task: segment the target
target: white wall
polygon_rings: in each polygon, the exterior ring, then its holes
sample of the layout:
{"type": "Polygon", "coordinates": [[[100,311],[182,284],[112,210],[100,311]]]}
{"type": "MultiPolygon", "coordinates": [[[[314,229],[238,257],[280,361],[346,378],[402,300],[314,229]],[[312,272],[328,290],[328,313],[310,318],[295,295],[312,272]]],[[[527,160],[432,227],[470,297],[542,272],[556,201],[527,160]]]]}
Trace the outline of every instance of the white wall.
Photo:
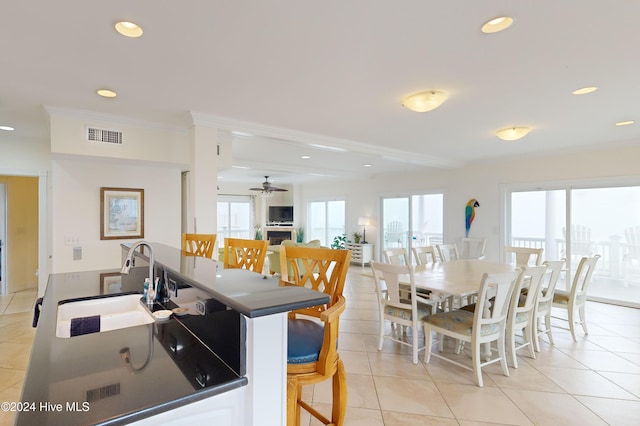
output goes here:
{"type": "Polygon", "coordinates": [[[180,167],[158,166],[143,164],[124,164],[114,161],[81,157],[69,156],[60,158],[56,157],[52,162],[52,180],[51,185],[53,220],[52,239],[52,273],[117,268],[121,265],[120,243],[138,240],[100,240],[100,187],[144,188],[144,240],[163,243],[179,248],[181,243],[181,171],[180,167]],[[82,247],[82,260],[73,260],[73,246],[82,247]],[[66,237],[71,237],[74,241],[74,245],[65,245],[66,237]]]}
{"type": "Polygon", "coordinates": [[[445,195],[444,216],[444,233],[446,242],[459,242],[464,235],[464,208],[469,199],[476,198],[482,206],[478,208],[469,236],[488,237],[487,258],[498,260],[502,243],[500,233],[503,220],[503,202],[501,192],[503,185],[510,184],[537,183],[557,181],[585,181],[594,182],[614,177],[637,184],[640,174],[640,143],[602,147],[575,153],[556,153],[552,155],[515,159],[505,159],[467,166],[461,169],[428,171],[422,173],[382,175],[369,179],[326,182],[305,185],[302,189],[305,202],[311,199],[323,199],[328,197],[343,196],[347,204],[347,234],[360,229],[356,226],[359,215],[372,215],[374,226],[367,227],[367,240],[374,243],[376,255],[380,253],[380,239],[378,223],[380,215],[380,196],[385,195],[403,195],[425,191],[443,191],[445,195]]]}

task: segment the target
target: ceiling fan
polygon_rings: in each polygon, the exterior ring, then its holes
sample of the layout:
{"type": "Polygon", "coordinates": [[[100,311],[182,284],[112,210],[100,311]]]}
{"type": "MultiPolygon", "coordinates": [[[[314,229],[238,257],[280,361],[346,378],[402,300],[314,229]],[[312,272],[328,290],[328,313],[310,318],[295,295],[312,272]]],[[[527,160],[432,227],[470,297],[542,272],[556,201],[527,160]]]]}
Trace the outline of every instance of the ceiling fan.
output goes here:
{"type": "Polygon", "coordinates": [[[262,187],[258,188],[250,188],[250,190],[255,191],[260,191],[261,195],[261,196],[266,197],[272,196],[272,192],[282,192],[287,191],[289,190],[273,186],[272,185],[268,180],[269,176],[265,176],[265,180],[262,184],[262,187]]]}

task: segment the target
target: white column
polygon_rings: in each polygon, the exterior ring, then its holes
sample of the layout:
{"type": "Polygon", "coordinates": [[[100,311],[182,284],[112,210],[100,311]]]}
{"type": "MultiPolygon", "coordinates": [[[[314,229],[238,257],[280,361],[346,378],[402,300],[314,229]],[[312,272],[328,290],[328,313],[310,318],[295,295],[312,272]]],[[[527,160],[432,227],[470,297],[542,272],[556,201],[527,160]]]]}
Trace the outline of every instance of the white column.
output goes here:
{"type": "Polygon", "coordinates": [[[188,231],[202,233],[216,233],[217,227],[217,195],[218,145],[218,129],[195,125],[191,129],[192,148],[189,210],[194,216],[188,220],[188,231]]]}

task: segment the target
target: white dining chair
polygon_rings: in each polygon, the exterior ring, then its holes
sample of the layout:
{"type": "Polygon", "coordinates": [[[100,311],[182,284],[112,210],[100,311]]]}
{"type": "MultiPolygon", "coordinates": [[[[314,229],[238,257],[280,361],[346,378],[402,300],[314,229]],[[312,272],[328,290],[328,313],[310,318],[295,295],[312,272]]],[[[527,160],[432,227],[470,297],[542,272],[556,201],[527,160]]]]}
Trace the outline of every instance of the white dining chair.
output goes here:
{"type": "Polygon", "coordinates": [[[372,261],[371,266],[376,287],[380,316],[378,350],[382,350],[383,344],[385,338],[412,348],[412,359],[414,364],[418,364],[418,352],[424,349],[424,345],[419,344],[418,333],[423,320],[437,310],[437,302],[421,297],[416,291],[413,266],[378,262],[372,261]],[[409,299],[405,299],[406,284],[400,285],[400,275],[409,275],[409,299]],[[394,325],[399,325],[402,329],[392,326],[390,335],[385,333],[385,321],[389,321],[394,325]],[[411,339],[407,338],[406,333],[407,326],[411,328],[411,339]],[[386,287],[386,295],[382,292],[386,287]]]}
{"type": "Polygon", "coordinates": [[[600,255],[596,255],[593,257],[583,257],[580,262],[573,278],[571,288],[569,292],[556,290],[554,294],[552,307],[567,310],[569,315],[567,319],[573,340],[577,341],[576,337],[575,326],[580,323],[585,334],[588,334],[585,309],[586,303],[587,290],[600,255]],[[579,318],[575,318],[577,313],[579,318]]]}
{"type": "Polygon", "coordinates": [[[412,251],[415,261],[417,265],[425,265],[437,262],[436,250],[435,250],[434,246],[420,246],[416,247],[412,247],[412,251]]]}
{"type": "Polygon", "coordinates": [[[513,368],[518,368],[517,357],[517,351],[528,346],[530,358],[535,359],[534,336],[535,312],[536,304],[547,265],[526,267],[520,277],[514,290],[509,308],[507,319],[506,341],[507,349],[513,368]],[[521,330],[524,343],[516,344],[516,334],[521,330]],[[521,292],[521,288],[526,284],[527,285],[526,292],[521,292]]]}
{"type": "Polygon", "coordinates": [[[506,321],[509,305],[514,289],[522,271],[518,271],[494,274],[484,274],[480,284],[476,308],[473,312],[461,309],[430,315],[423,321],[426,347],[425,362],[428,364],[433,356],[474,372],[475,382],[479,387],[483,387],[482,367],[499,362],[504,376],[509,376],[509,372],[505,350],[506,321]],[[438,339],[439,352],[443,351],[443,338],[447,336],[470,344],[472,361],[471,367],[439,353],[433,352],[433,343],[431,339],[434,331],[438,339]],[[482,349],[491,343],[495,341],[498,355],[482,362],[482,349]]]}
{"type": "Polygon", "coordinates": [[[459,252],[455,243],[450,243],[446,244],[442,244],[436,245],[437,250],[441,261],[444,262],[448,262],[454,260],[459,260],[460,258],[459,252]]]}
{"type": "Polygon", "coordinates": [[[460,257],[463,259],[485,259],[486,238],[470,238],[466,237],[462,239],[461,244],[460,257]]]}
{"type": "Polygon", "coordinates": [[[395,264],[406,265],[410,265],[407,250],[404,248],[397,248],[393,249],[389,249],[383,250],[383,253],[386,263],[395,264]]]}
{"type": "Polygon", "coordinates": [[[542,264],[542,260],[543,248],[532,248],[522,247],[506,246],[505,251],[507,258],[507,263],[515,263],[518,267],[534,266],[538,266],[542,264]]]}
{"type": "Polygon", "coordinates": [[[534,349],[540,353],[540,336],[546,334],[550,344],[554,346],[551,324],[551,316],[553,297],[555,293],[555,289],[561,273],[565,265],[565,259],[554,261],[546,261],[542,263],[547,266],[547,270],[538,299],[536,304],[536,308],[534,312],[535,319],[534,338],[534,349]],[[544,323],[544,329],[541,329],[542,320],[544,323]]]}

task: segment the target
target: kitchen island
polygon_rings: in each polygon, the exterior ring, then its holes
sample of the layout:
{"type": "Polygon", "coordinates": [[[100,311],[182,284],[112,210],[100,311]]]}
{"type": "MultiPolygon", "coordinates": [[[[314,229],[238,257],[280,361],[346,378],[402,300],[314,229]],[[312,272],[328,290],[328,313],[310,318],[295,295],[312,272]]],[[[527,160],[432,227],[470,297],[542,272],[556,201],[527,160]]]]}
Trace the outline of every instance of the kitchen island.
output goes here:
{"type": "Polygon", "coordinates": [[[103,332],[95,332],[67,338],[56,337],[57,310],[60,301],[97,296],[110,297],[117,294],[142,291],[142,284],[148,273],[148,255],[136,253],[137,263],[129,276],[121,276],[117,270],[93,271],[51,275],[47,287],[22,395],[17,425],[130,424],[182,424],[186,422],[238,425],[283,425],[286,421],[286,361],[287,311],[327,303],[328,296],[308,289],[293,287],[279,287],[277,279],[239,269],[224,269],[221,264],[210,259],[184,255],[180,250],[160,244],[153,244],[156,274],[172,288],[171,299],[163,304],[156,304],[153,310],[181,308],[167,321],[103,332]]]}

